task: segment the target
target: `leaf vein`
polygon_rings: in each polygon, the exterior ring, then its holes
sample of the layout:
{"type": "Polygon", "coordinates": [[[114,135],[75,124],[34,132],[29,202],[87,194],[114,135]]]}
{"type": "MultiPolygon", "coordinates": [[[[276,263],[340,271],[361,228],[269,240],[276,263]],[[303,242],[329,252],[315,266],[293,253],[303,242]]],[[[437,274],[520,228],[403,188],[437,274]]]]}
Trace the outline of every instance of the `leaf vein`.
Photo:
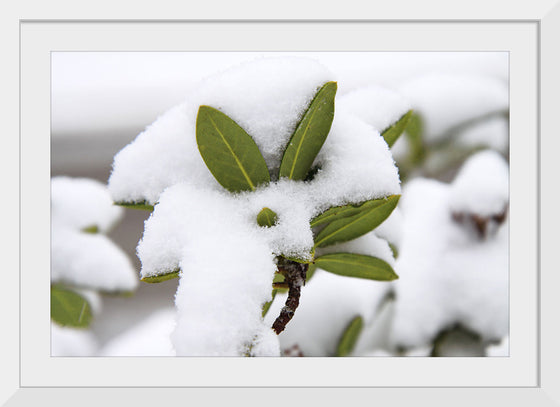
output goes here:
{"type": "Polygon", "coordinates": [[[215,122],[214,121],[210,116],[209,119],[216,130],[222,139],[222,140],[234,158],[240,169],[243,175],[249,184],[251,188],[251,190],[255,190],[255,188],[250,178],[244,168],[242,164],[233,150],[223,134],[219,129],[215,122]]]}

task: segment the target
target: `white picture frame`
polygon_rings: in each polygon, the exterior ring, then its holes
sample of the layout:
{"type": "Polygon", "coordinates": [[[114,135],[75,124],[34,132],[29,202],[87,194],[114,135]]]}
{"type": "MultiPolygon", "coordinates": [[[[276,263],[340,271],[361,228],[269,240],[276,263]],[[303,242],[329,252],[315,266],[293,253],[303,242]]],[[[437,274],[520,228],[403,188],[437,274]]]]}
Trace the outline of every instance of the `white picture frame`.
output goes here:
{"type": "Polygon", "coordinates": [[[5,317],[1,400],[9,406],[49,403],[88,405],[126,403],[141,405],[193,401],[208,404],[237,400],[247,403],[285,404],[300,398],[336,404],[361,401],[403,406],[420,400],[434,405],[512,403],[555,406],[560,400],[555,371],[560,358],[557,344],[560,334],[555,323],[555,311],[559,306],[556,289],[559,278],[552,268],[552,237],[558,223],[553,192],[544,188],[555,184],[555,97],[559,92],[560,61],[555,48],[560,29],[560,3],[556,0],[515,7],[504,1],[470,3],[463,8],[450,5],[445,9],[436,8],[436,1],[392,6],[335,9],[314,1],[315,6],[298,4],[299,15],[272,10],[254,12],[249,16],[229,4],[221,14],[207,4],[179,14],[154,13],[136,4],[129,20],[116,20],[131,10],[123,5],[106,4],[78,18],[56,2],[46,10],[29,1],[9,9],[2,18],[3,43],[10,60],[3,106],[8,118],[7,130],[13,134],[7,142],[11,168],[2,168],[9,176],[10,196],[20,196],[19,206],[12,200],[6,210],[21,215],[7,221],[11,236],[21,236],[8,243],[9,269],[21,271],[5,276],[4,285],[13,288],[11,295],[1,299],[5,317]],[[473,362],[466,358],[447,358],[412,361],[403,359],[358,361],[315,358],[311,361],[296,360],[181,358],[161,360],[154,358],[49,358],[48,284],[50,216],[49,197],[49,86],[48,53],[57,50],[198,50],[294,50],[296,35],[303,36],[298,46],[303,50],[472,50],[489,49],[511,52],[511,88],[521,85],[522,104],[512,95],[511,118],[522,117],[512,130],[530,135],[512,151],[512,184],[520,183],[518,200],[512,194],[512,220],[518,219],[519,236],[511,242],[512,267],[528,269],[528,277],[517,287],[531,292],[524,302],[511,302],[511,358],[473,362]],[[416,30],[410,38],[397,38],[401,28],[416,30]],[[425,377],[415,381],[413,376],[426,367],[421,362],[430,363],[425,377]],[[381,43],[375,34],[380,32],[388,39],[381,43]],[[392,383],[382,378],[387,375],[396,380],[392,383]],[[522,163],[522,153],[529,155],[522,163]]]}

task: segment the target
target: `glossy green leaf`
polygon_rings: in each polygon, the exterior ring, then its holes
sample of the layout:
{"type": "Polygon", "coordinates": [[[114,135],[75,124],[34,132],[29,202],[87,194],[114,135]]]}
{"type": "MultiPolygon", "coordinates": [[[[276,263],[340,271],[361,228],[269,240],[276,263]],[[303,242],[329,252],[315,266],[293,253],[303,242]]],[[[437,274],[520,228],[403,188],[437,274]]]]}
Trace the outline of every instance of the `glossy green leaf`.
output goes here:
{"type": "Polygon", "coordinates": [[[381,134],[387,143],[389,147],[392,147],[393,145],[404,131],[408,125],[413,112],[414,111],[410,110],[402,116],[399,120],[383,131],[381,134]]]}
{"type": "Polygon", "coordinates": [[[332,222],[336,220],[344,218],[355,215],[370,207],[377,205],[377,200],[371,200],[357,205],[347,205],[332,207],[322,213],[311,220],[310,224],[312,228],[313,227],[323,224],[332,222]]]}
{"type": "Polygon", "coordinates": [[[148,204],[147,202],[143,201],[141,202],[115,202],[115,205],[121,206],[127,208],[152,211],[154,210],[154,205],[148,204]]]}
{"type": "Polygon", "coordinates": [[[175,270],[173,271],[168,273],[152,276],[151,276],[144,277],[140,280],[147,283],[159,283],[179,277],[179,274],[180,270],[175,270]]]}
{"type": "Polygon", "coordinates": [[[200,154],[210,171],[218,182],[225,188],[232,192],[256,190],[257,185],[270,182],[270,176],[264,159],[256,143],[236,122],[220,111],[208,106],[200,106],[197,117],[196,126],[196,138],[200,154]]]}
{"type": "Polygon", "coordinates": [[[361,316],[357,316],[353,318],[344,331],[340,340],[338,344],[337,349],[336,356],[341,357],[347,356],[351,354],[356,344],[360,334],[363,328],[363,320],[361,316]]]}
{"type": "Polygon", "coordinates": [[[88,301],[76,292],[59,285],[51,285],[51,317],[53,321],[62,326],[67,326],[81,328],[85,328],[91,323],[92,317],[92,312],[88,301]]]}
{"type": "Polygon", "coordinates": [[[368,201],[360,207],[360,211],[352,215],[336,219],[330,223],[318,233],[315,239],[315,247],[323,247],[342,242],[352,240],[369,232],[378,226],[390,215],[397,205],[400,195],[392,195],[383,199],[368,201]]]}
{"type": "Polygon", "coordinates": [[[277,222],[277,214],[269,208],[266,207],[261,210],[257,216],[257,224],[262,227],[270,227],[274,226],[277,222]]]}
{"type": "Polygon", "coordinates": [[[308,108],[294,132],[284,152],[280,167],[279,176],[295,180],[304,180],[307,176],[315,159],[326,139],[330,130],[334,116],[334,101],[337,88],[337,82],[327,82],[317,93],[308,108]]]}
{"type": "Polygon", "coordinates": [[[320,256],[314,260],[317,267],[337,275],[367,279],[381,281],[389,281],[397,279],[397,275],[388,263],[378,258],[366,255],[350,253],[331,253],[320,256]]]}

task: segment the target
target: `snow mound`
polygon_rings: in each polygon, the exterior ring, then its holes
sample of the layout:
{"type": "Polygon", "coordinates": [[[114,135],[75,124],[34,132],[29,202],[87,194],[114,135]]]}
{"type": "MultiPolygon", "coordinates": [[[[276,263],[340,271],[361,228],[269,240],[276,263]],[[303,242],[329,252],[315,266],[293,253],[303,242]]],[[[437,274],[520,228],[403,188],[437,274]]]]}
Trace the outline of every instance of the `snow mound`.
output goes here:
{"type": "Polygon", "coordinates": [[[148,316],[140,323],[134,326],[108,342],[97,354],[101,356],[175,356],[175,352],[171,343],[170,336],[175,326],[175,318],[176,312],[174,308],[166,308],[154,312],[148,316]]]}
{"type": "Polygon", "coordinates": [[[450,207],[453,212],[460,212],[474,214],[481,216],[487,216],[499,214],[505,210],[507,206],[509,198],[509,171],[508,166],[504,158],[498,153],[494,151],[488,150],[480,153],[476,154],[467,160],[456,177],[451,187],[450,198],[450,207]]]}
{"type": "Polygon", "coordinates": [[[123,209],[114,205],[106,186],[97,180],[85,178],[73,178],[65,176],[52,177],[51,184],[51,212],[54,223],[67,226],[75,230],[85,229],[91,227],[97,227],[100,232],[104,233],[108,232],[113,225],[120,220],[123,214],[123,209]]]}
{"type": "Polygon", "coordinates": [[[51,356],[56,357],[83,357],[94,356],[98,348],[98,344],[93,334],[90,331],[58,326],[57,324],[51,322],[51,356]]]}
{"type": "MultiPolygon", "coordinates": [[[[507,167],[492,153],[482,152],[472,157],[465,165],[455,181],[450,185],[427,179],[414,179],[405,186],[400,204],[403,217],[404,234],[395,267],[400,279],[394,282],[396,297],[391,341],[395,347],[415,347],[428,345],[441,330],[458,323],[480,335],[483,340],[497,340],[505,336],[508,332],[508,218],[495,225],[494,233],[483,238],[471,232],[467,224],[456,222],[453,218],[451,204],[460,190],[459,197],[478,196],[479,208],[499,207],[501,211],[507,204],[508,196],[501,193],[507,190],[507,167]],[[491,179],[494,191],[479,188],[491,179]],[[495,193],[502,199],[497,202],[495,193]],[[485,192],[477,195],[477,191],[485,192]]],[[[468,200],[456,200],[468,204],[468,200]]]]}
{"type": "Polygon", "coordinates": [[[83,230],[95,226],[98,232],[106,232],[122,216],[122,208],[115,207],[106,188],[99,182],[91,179],[60,177],[54,177],[52,181],[51,202],[52,220],[51,243],[51,279],[53,283],[59,282],[75,286],[106,291],[132,291],[138,286],[138,278],[130,260],[119,247],[114,244],[108,237],[100,233],[88,233],[83,230]]]}

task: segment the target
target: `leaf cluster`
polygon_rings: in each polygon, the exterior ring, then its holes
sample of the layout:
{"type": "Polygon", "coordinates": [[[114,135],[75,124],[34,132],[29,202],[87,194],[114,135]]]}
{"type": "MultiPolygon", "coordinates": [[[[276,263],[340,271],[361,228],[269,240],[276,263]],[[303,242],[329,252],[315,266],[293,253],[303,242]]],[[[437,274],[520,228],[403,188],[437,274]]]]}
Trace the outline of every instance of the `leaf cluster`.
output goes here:
{"type": "MultiPolygon", "coordinates": [[[[313,164],[330,131],[334,117],[334,105],[337,88],[336,82],[326,82],[317,92],[299,121],[284,150],[277,174],[271,174],[256,142],[239,124],[218,109],[204,105],[199,107],[196,122],[196,140],[200,154],[209,170],[220,185],[232,193],[254,191],[276,179],[286,178],[295,181],[309,182],[321,167],[313,164]]],[[[310,225],[314,232],[314,246],[312,252],[312,260],[285,258],[292,261],[309,263],[308,279],[316,267],[338,275],[381,281],[389,281],[399,278],[390,265],[383,260],[372,256],[345,252],[330,253],[315,257],[315,250],[355,239],[373,230],[389,217],[399,201],[400,195],[392,195],[355,204],[331,207],[311,220],[310,225]]],[[[343,356],[350,354],[362,329],[363,323],[361,316],[357,316],[348,326],[341,338],[337,354],[343,356]]],[[[410,110],[396,122],[381,133],[390,148],[410,123],[413,114],[410,110]]],[[[257,214],[256,223],[262,227],[274,227],[278,221],[278,216],[273,209],[266,207],[257,214]]],[[[178,269],[159,276],[144,278],[143,281],[154,283],[163,281],[179,276],[178,269]]],[[[273,284],[273,300],[278,291],[285,290],[284,276],[276,274],[273,284]]],[[[262,315],[266,314],[272,302],[264,304],[262,315]]],[[[152,209],[143,202],[135,207],[152,209]]]]}
{"type": "MultiPolygon", "coordinates": [[[[273,178],[269,172],[265,161],[257,145],[250,135],[232,119],[222,112],[212,107],[202,105],[199,109],[196,122],[196,140],[201,155],[208,168],[215,178],[223,187],[231,192],[254,191],[259,186],[266,185],[273,178]]],[[[313,164],[329,133],[334,117],[334,105],[337,88],[336,82],[327,82],[317,92],[292,134],[282,156],[277,178],[285,178],[296,181],[304,181],[310,178],[310,174],[318,170],[313,164]]],[[[310,226],[316,231],[314,249],[325,247],[355,239],[369,232],[381,224],[391,213],[397,205],[399,196],[393,195],[385,198],[366,201],[359,205],[349,205],[333,207],[311,220],[310,226]]],[[[314,258],[314,263],[327,271],[341,275],[387,281],[397,278],[390,265],[378,258],[350,253],[332,253],[314,258]]],[[[384,131],[382,135],[389,145],[393,144],[407,126],[413,112],[409,111],[393,125],[384,131]]],[[[271,208],[263,208],[257,216],[257,223],[264,227],[273,227],[278,221],[277,215],[271,208]]],[[[290,259],[295,261],[307,262],[301,259],[290,259]]]]}

